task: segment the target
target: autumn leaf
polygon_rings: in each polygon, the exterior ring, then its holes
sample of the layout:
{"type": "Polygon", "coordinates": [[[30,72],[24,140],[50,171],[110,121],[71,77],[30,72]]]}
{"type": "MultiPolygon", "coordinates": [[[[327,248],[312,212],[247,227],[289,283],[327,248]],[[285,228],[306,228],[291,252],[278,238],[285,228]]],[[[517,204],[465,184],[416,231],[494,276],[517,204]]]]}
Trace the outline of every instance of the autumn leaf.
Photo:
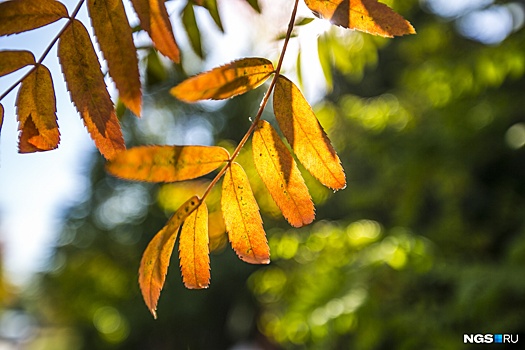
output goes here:
{"type": "Polygon", "coordinates": [[[149,35],[152,40],[155,47],[165,56],[169,58],[176,63],[180,63],[180,53],[173,32],[169,16],[164,3],[164,0],[131,0],[131,1],[139,19],[142,27],[149,35]]]}
{"type": "Polygon", "coordinates": [[[68,18],[68,13],[66,8],[61,2],[53,0],[16,0],[14,1],[7,1],[0,3],[0,36],[15,34],[34,29],[50,24],[62,18],[68,18]]]}
{"type": "Polygon", "coordinates": [[[37,65],[35,69],[23,79],[18,95],[16,103],[20,134],[19,141],[19,153],[28,153],[51,150],[57,148],[60,138],[57,121],[55,94],[50,72],[44,65],[37,65]]]}
{"type": "Polygon", "coordinates": [[[291,154],[282,141],[277,133],[267,121],[260,120],[254,133],[252,143],[253,156],[256,169],[283,215],[292,226],[299,227],[310,223],[314,220],[315,214],[315,209],[304,180],[291,154]]]}
{"type": "Polygon", "coordinates": [[[210,277],[209,242],[208,229],[208,210],[204,201],[199,207],[188,216],[184,222],[180,235],[179,248],[179,254],[181,270],[184,284],[188,289],[200,289],[209,287],[210,277]]]}
{"type": "Polygon", "coordinates": [[[188,79],[171,89],[171,93],[177,98],[186,102],[194,102],[202,100],[211,99],[217,100],[226,99],[241,94],[256,88],[265,82],[274,71],[274,67],[270,61],[264,58],[244,58],[213,69],[207,72],[202,73],[188,79]]]}
{"type": "Polygon", "coordinates": [[[200,204],[198,197],[194,196],[182,205],[170,218],[167,223],[154,237],[148,245],[141,260],[139,271],[139,284],[145,303],[152,314],[156,319],[156,309],[160,293],[164,285],[167,271],[170,263],[170,259],[177,236],[180,227],[184,221],[200,204]]]}
{"type": "Polygon", "coordinates": [[[29,51],[23,50],[17,51],[0,51],[0,77],[11,73],[26,66],[35,64],[35,59],[33,54],[29,51]]]}
{"type": "Polygon", "coordinates": [[[291,146],[298,159],[310,173],[324,185],[336,190],[343,189],[346,185],[345,175],[340,160],[323,129],[319,123],[312,109],[297,86],[292,82],[283,76],[279,76],[275,86],[273,103],[275,115],[281,130],[291,146]]]}
{"type": "Polygon", "coordinates": [[[334,24],[347,28],[361,31],[380,36],[387,37],[401,36],[408,34],[416,34],[413,26],[400,15],[395,12],[386,5],[375,0],[305,0],[306,5],[319,17],[329,20],[334,24]]]}
{"type": "Polygon", "coordinates": [[[129,25],[123,4],[121,0],[88,0],[88,7],[94,31],[103,54],[107,62],[110,74],[119,92],[119,98],[126,106],[130,110],[137,116],[141,116],[142,97],[137,55],[132,36],[132,31],[129,25]]]}
{"type": "Polygon", "coordinates": [[[187,180],[196,178],[204,175],[218,168],[220,165],[229,160],[229,155],[228,151],[221,147],[213,146],[139,146],[120,153],[117,156],[107,163],[106,168],[109,173],[118,177],[130,180],[154,182],[170,182],[187,180]]]}
{"type": "Polygon", "coordinates": [[[270,254],[257,203],[254,197],[248,178],[242,167],[237,163],[233,163],[226,173],[223,182],[221,203],[221,207],[227,231],[232,247],[242,261],[254,264],[269,264],[270,254]]]}
{"type": "Polygon", "coordinates": [[[82,118],[97,147],[106,159],[110,159],[125,148],[122,132],[100,68],[99,62],[88,33],[83,24],[77,20],[73,20],[60,37],[58,47],[58,54],[64,76],[71,98],[82,118]]]}

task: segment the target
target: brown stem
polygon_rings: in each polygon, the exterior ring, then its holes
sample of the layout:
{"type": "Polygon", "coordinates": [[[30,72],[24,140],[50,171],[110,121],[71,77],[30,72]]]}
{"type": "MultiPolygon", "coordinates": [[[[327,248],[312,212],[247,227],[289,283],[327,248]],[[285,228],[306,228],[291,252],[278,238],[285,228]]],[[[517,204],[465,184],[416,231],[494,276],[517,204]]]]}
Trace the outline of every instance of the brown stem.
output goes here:
{"type": "Polygon", "coordinates": [[[43,53],[40,57],[36,64],[22,77],[6,90],[0,97],[0,102],[4,98],[13,90],[42,63],[59,39],[62,34],[65,30],[75,18],[85,0],[80,0],[68,20],[68,21],[51,42],[43,53]]]}
{"type": "Polygon", "coordinates": [[[240,152],[257,126],[257,125],[268,102],[280,73],[287,48],[291,36],[295,21],[299,0],[295,0],[294,8],[292,12],[283,46],[276,69],[275,69],[273,78],[267,91],[261,103],[257,113],[250,127],[233,152],[228,162],[219,172],[208,186],[202,197],[201,202],[204,201],[207,196],[215,185],[231,166],[234,161],[240,152]]]}

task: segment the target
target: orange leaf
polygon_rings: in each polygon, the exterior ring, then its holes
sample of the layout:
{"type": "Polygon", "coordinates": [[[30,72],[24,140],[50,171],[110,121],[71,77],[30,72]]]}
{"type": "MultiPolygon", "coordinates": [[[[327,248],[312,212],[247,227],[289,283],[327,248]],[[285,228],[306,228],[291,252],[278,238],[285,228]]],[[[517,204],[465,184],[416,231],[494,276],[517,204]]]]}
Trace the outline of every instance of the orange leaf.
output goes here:
{"type": "Polygon", "coordinates": [[[22,50],[18,51],[0,51],[0,76],[4,76],[24,67],[25,66],[35,64],[35,59],[33,55],[30,51],[22,50]]]}
{"type": "Polygon", "coordinates": [[[237,163],[233,163],[226,173],[223,181],[221,206],[225,223],[229,238],[233,248],[241,260],[254,264],[268,264],[270,261],[270,253],[262,223],[257,203],[252,192],[248,178],[242,167],[237,163]]]}
{"type": "Polygon", "coordinates": [[[68,18],[68,13],[66,8],[61,2],[53,0],[18,0],[16,1],[7,1],[0,3],[0,36],[15,34],[34,29],[50,24],[62,18],[68,18]]]}
{"type": "Polygon", "coordinates": [[[88,33],[83,24],[77,20],[73,20],[60,36],[58,48],[58,55],[67,86],[72,100],[80,114],[91,136],[100,152],[108,159],[112,158],[120,151],[124,150],[125,146],[121,129],[101,71],[99,62],[88,33]]]}
{"type": "Polygon", "coordinates": [[[180,227],[184,221],[200,204],[198,197],[194,196],[182,205],[171,217],[166,224],[155,236],[148,245],[141,260],[139,271],[139,284],[145,303],[152,314],[156,319],[156,309],[160,293],[164,285],[167,271],[170,263],[170,259],[177,236],[180,227]]]}
{"type": "Polygon", "coordinates": [[[297,86],[292,82],[283,76],[279,76],[275,86],[273,103],[275,116],[284,135],[290,144],[299,161],[303,164],[308,171],[324,185],[337,190],[346,187],[346,181],[344,171],[341,165],[340,160],[323,129],[319,123],[312,109],[297,86]]]}
{"type": "Polygon", "coordinates": [[[208,229],[208,210],[204,201],[200,206],[187,217],[185,221],[180,234],[179,249],[180,265],[184,283],[187,289],[200,289],[209,287],[210,277],[209,242],[208,229]]]}
{"type": "Polygon", "coordinates": [[[163,0],[131,0],[134,8],[139,18],[142,27],[150,36],[154,45],[161,53],[175,62],[180,64],[180,52],[175,40],[170,20],[163,0]]]}
{"type": "Polygon", "coordinates": [[[244,58],[213,69],[207,72],[202,73],[188,79],[171,89],[171,94],[181,100],[188,102],[194,102],[202,100],[211,99],[217,100],[229,98],[249,91],[256,88],[265,82],[274,71],[271,61],[263,58],[244,58]]]}
{"type": "Polygon", "coordinates": [[[118,177],[129,180],[156,182],[170,182],[187,180],[196,178],[204,175],[216,169],[223,163],[229,160],[229,155],[228,151],[221,147],[211,146],[138,146],[120,153],[117,156],[107,163],[106,168],[109,173],[118,177]]]}
{"type": "Polygon", "coordinates": [[[385,37],[391,37],[409,34],[416,34],[413,26],[400,15],[395,12],[386,5],[375,0],[305,0],[306,5],[318,16],[331,21],[332,23],[346,28],[353,29],[385,37]]]}
{"type": "Polygon", "coordinates": [[[23,79],[16,102],[19,125],[21,132],[19,140],[19,153],[28,153],[51,150],[57,148],[60,138],[57,122],[56,113],[56,103],[54,90],[50,72],[44,65],[37,65],[35,69],[23,79]]]}
{"type": "Polygon", "coordinates": [[[129,25],[123,4],[121,0],[88,0],[88,7],[94,31],[103,54],[108,64],[109,72],[119,92],[119,96],[122,101],[135,115],[140,116],[142,100],[141,85],[139,75],[137,55],[132,36],[132,31],[129,25]]]}
{"type": "Polygon", "coordinates": [[[300,227],[310,223],[314,220],[315,214],[315,209],[304,180],[291,154],[282,141],[277,133],[268,122],[261,120],[258,124],[253,136],[252,147],[255,166],[261,178],[265,184],[274,200],[282,212],[284,216],[293,227],[300,227]]]}

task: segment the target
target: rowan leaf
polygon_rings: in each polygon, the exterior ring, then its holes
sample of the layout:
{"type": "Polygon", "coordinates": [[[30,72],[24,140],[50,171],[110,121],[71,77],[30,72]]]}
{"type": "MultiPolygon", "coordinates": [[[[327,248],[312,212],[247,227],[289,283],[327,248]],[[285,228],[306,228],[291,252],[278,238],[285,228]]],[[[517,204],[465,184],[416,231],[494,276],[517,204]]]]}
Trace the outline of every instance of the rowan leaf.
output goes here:
{"type": "Polygon", "coordinates": [[[143,254],[139,269],[139,284],[145,303],[155,319],[156,317],[156,309],[162,288],[163,288],[173,249],[177,236],[180,227],[184,221],[200,204],[198,197],[194,196],[182,205],[170,218],[167,223],[154,237],[150,242],[143,254]]]}
{"type": "Polygon", "coordinates": [[[200,58],[204,58],[204,54],[202,48],[201,38],[201,34],[197,23],[194,10],[193,5],[191,1],[189,1],[183,10],[182,15],[182,22],[187,34],[190,41],[191,46],[193,50],[200,58]]]}
{"type": "Polygon", "coordinates": [[[110,159],[125,148],[122,132],[100,68],[99,62],[88,33],[83,24],[77,20],[73,20],[60,37],[58,47],[58,55],[64,76],[71,98],[82,118],[96,146],[106,159],[110,159]]]}
{"type": "Polygon", "coordinates": [[[207,9],[214,21],[221,31],[222,32],[224,32],[224,30],[221,19],[220,14],[218,10],[217,0],[203,0],[205,1],[201,1],[195,2],[200,6],[202,6],[207,9]]]}
{"type": "Polygon", "coordinates": [[[61,2],[53,0],[14,0],[0,3],[0,36],[16,34],[42,27],[63,18],[68,18],[67,8],[61,2]]]}
{"type": "Polygon", "coordinates": [[[233,163],[226,173],[223,182],[221,203],[221,207],[226,228],[232,247],[240,259],[248,263],[255,264],[268,264],[270,261],[270,253],[258,206],[254,196],[247,176],[242,167],[237,163],[233,163]]]}
{"type": "Polygon", "coordinates": [[[19,141],[19,153],[28,153],[51,150],[57,148],[60,140],[60,134],[58,128],[56,113],[56,103],[54,90],[50,72],[44,65],[37,65],[33,71],[23,79],[19,90],[16,104],[18,117],[20,134],[19,141]]]}
{"type": "Polygon", "coordinates": [[[26,66],[35,64],[35,60],[34,56],[30,51],[22,50],[15,50],[11,51],[0,51],[0,77],[11,73],[26,66]]]}
{"type": "Polygon", "coordinates": [[[158,51],[176,63],[180,63],[180,52],[175,39],[168,13],[163,0],[131,0],[131,1],[139,19],[142,27],[149,35],[158,51]]]}
{"type": "Polygon", "coordinates": [[[415,34],[415,30],[409,22],[386,5],[375,0],[305,0],[306,5],[319,17],[329,20],[336,25],[369,33],[375,35],[386,37],[402,36],[408,34],[415,34]]]}
{"type": "Polygon", "coordinates": [[[221,147],[213,146],[138,146],[120,153],[106,164],[107,171],[113,175],[124,179],[131,180],[153,182],[172,182],[193,179],[204,175],[218,168],[220,165],[229,160],[229,154],[227,150],[221,147]]]}
{"type": "Polygon", "coordinates": [[[310,223],[314,220],[315,214],[315,209],[306,185],[294,159],[289,151],[273,127],[266,121],[260,120],[254,133],[252,143],[253,156],[256,169],[283,215],[292,226],[299,227],[310,223]]]}
{"type": "Polygon", "coordinates": [[[181,270],[184,284],[188,289],[200,289],[209,287],[210,277],[209,242],[208,229],[208,210],[206,205],[203,201],[200,206],[187,217],[181,230],[179,244],[179,254],[181,270]]]}
{"type": "Polygon", "coordinates": [[[130,110],[137,116],[141,115],[142,96],[138,65],[138,61],[135,46],[133,42],[132,31],[129,25],[123,4],[121,0],[88,0],[88,6],[89,12],[95,34],[105,59],[107,61],[109,72],[119,92],[119,98],[126,106],[130,110]]]}
{"type": "Polygon", "coordinates": [[[261,13],[261,9],[258,3],[258,0],[245,0],[256,12],[261,13]]]}
{"type": "Polygon", "coordinates": [[[186,102],[196,102],[201,100],[212,99],[217,100],[226,99],[249,91],[256,88],[265,82],[274,71],[273,63],[265,58],[244,58],[199,74],[184,81],[171,89],[170,93],[177,98],[186,102]]]}
{"type": "Polygon", "coordinates": [[[293,150],[298,159],[310,173],[324,185],[330,188],[337,190],[342,189],[346,187],[346,181],[344,171],[339,158],[330,141],[316,117],[312,109],[297,86],[292,82],[283,76],[279,76],[275,86],[273,102],[274,112],[280,128],[293,150]]]}

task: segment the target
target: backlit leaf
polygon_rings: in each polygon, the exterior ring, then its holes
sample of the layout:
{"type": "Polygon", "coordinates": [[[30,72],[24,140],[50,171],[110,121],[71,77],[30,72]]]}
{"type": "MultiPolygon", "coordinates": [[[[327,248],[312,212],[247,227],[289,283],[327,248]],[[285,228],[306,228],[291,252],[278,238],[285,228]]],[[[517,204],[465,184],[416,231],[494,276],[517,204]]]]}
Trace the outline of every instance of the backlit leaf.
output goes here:
{"type": "Polygon", "coordinates": [[[415,30],[409,22],[386,5],[375,0],[305,0],[306,5],[319,17],[329,20],[334,24],[347,28],[361,31],[385,37],[391,37],[409,34],[415,34],[415,30]]]}
{"type": "Polygon", "coordinates": [[[229,238],[233,248],[241,260],[254,264],[268,264],[270,261],[270,254],[257,203],[253,194],[248,178],[242,167],[237,163],[233,163],[226,173],[223,182],[221,204],[224,219],[229,238]]]}
{"type": "Polygon", "coordinates": [[[35,59],[33,54],[29,51],[23,50],[18,51],[0,51],[0,76],[4,76],[24,67],[25,66],[35,64],[35,59]]]}
{"type": "Polygon", "coordinates": [[[246,1],[256,12],[261,13],[261,11],[260,7],[258,3],[258,0],[246,0],[246,1]]]}
{"type": "Polygon", "coordinates": [[[73,20],[60,37],[58,47],[58,54],[66,83],[72,99],[97,147],[106,158],[110,159],[125,148],[122,132],[100,68],[99,62],[88,33],[83,24],[77,20],[73,20]]]}
{"type": "Polygon", "coordinates": [[[38,65],[31,73],[24,78],[18,93],[17,103],[16,101],[20,133],[19,142],[19,153],[28,153],[51,150],[58,147],[60,136],[57,123],[55,94],[52,81],[51,75],[48,69],[42,65],[38,65]]]}
{"type": "Polygon", "coordinates": [[[111,174],[124,179],[131,180],[154,182],[171,182],[192,179],[202,176],[216,169],[229,159],[229,155],[228,151],[221,147],[211,146],[138,146],[120,153],[114,158],[106,164],[106,168],[111,174]]]}
{"type": "Polygon", "coordinates": [[[198,197],[194,196],[182,205],[171,217],[166,224],[154,237],[148,245],[142,257],[139,269],[139,284],[145,303],[152,314],[156,319],[156,310],[159,297],[164,284],[172,253],[179,229],[184,221],[198,206],[200,202],[198,197]]]}
{"type": "Polygon", "coordinates": [[[206,0],[202,1],[202,0],[198,2],[197,3],[197,4],[206,8],[209,12],[216,24],[223,33],[225,31],[224,30],[220,16],[219,10],[218,9],[217,0],[206,0]]]}
{"type": "Polygon", "coordinates": [[[107,62],[110,74],[119,92],[119,98],[135,115],[140,116],[142,103],[141,84],[139,75],[137,55],[132,36],[132,32],[128,22],[124,7],[121,0],[88,0],[88,7],[94,31],[103,54],[107,62]]]}
{"type": "Polygon", "coordinates": [[[13,1],[7,1],[0,3],[0,36],[18,33],[38,28],[54,22],[62,18],[68,18],[68,13],[66,8],[61,2],[53,0],[15,0],[13,1]]]}
{"type": "Polygon", "coordinates": [[[196,21],[195,14],[192,3],[189,1],[183,10],[182,15],[182,22],[187,33],[191,45],[193,50],[199,57],[203,58],[204,56],[202,48],[201,39],[201,34],[196,21]]]}
{"type": "Polygon", "coordinates": [[[165,56],[169,58],[176,63],[180,63],[180,52],[175,39],[168,13],[163,0],[131,0],[131,1],[139,19],[142,27],[148,33],[152,40],[155,47],[165,56]]]}
{"type": "Polygon", "coordinates": [[[310,223],[314,220],[315,214],[315,209],[304,180],[291,154],[282,141],[277,133],[268,122],[261,120],[258,124],[253,136],[252,145],[253,156],[256,169],[269,191],[272,197],[282,212],[284,216],[293,227],[300,227],[310,223]]]}
{"type": "Polygon", "coordinates": [[[179,245],[179,256],[182,275],[185,286],[190,289],[200,289],[208,287],[210,280],[209,238],[208,233],[208,210],[204,201],[200,206],[187,217],[181,230],[179,245]]]}
{"type": "Polygon", "coordinates": [[[283,76],[279,76],[275,87],[273,103],[275,115],[281,130],[291,146],[298,159],[310,173],[324,185],[336,190],[344,188],[346,184],[345,174],[340,161],[326,134],[317,119],[312,109],[297,86],[292,82],[283,76]]]}
{"type": "Polygon", "coordinates": [[[171,89],[170,93],[181,100],[188,102],[194,102],[202,100],[211,99],[217,100],[229,98],[246,92],[256,88],[265,82],[274,71],[271,61],[263,58],[244,58],[213,69],[207,72],[202,73],[188,79],[171,89]]]}

